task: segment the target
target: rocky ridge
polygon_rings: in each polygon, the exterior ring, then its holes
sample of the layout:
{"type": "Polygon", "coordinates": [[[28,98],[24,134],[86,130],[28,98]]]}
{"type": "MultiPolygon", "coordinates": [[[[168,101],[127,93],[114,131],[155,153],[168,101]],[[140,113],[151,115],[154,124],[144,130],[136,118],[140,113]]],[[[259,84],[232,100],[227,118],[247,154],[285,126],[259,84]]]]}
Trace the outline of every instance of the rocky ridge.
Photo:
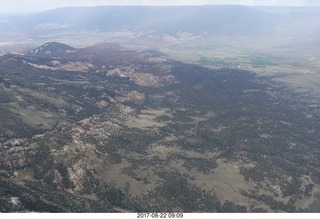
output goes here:
{"type": "Polygon", "coordinates": [[[315,199],[320,180],[318,167],[319,163],[317,152],[320,141],[318,136],[319,124],[317,111],[302,102],[305,98],[292,98],[298,95],[281,84],[276,84],[269,78],[261,78],[251,72],[232,69],[212,70],[159,57],[156,62],[142,52],[126,51],[122,48],[91,50],[79,61],[80,53],[74,52],[71,59],[13,55],[1,56],[0,80],[1,96],[2,127],[0,146],[0,211],[5,212],[26,212],[30,211],[59,212],[112,212],[116,211],[191,212],[290,212],[308,211],[308,206],[301,204],[307,199],[310,203],[315,199]],[[30,64],[50,66],[54,64],[80,61],[93,64],[85,71],[39,68],[30,64]],[[107,54],[94,61],[91,54],[107,54]],[[7,123],[7,117],[14,118],[7,123]],[[113,61],[121,56],[121,61],[113,61]]]}

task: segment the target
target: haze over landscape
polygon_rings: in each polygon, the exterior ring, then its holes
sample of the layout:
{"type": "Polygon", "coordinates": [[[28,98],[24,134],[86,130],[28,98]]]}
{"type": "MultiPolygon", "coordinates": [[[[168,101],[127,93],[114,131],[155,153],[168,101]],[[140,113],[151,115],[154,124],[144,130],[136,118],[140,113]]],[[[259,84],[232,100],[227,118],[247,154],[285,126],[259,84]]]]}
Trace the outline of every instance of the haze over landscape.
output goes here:
{"type": "Polygon", "coordinates": [[[116,6],[123,5],[121,6],[138,5],[161,6],[195,5],[236,5],[259,6],[320,6],[319,1],[315,0],[285,0],[281,1],[277,0],[174,0],[170,1],[160,0],[79,0],[75,1],[57,0],[53,1],[49,0],[42,0],[44,1],[36,0],[23,1],[19,0],[12,0],[10,1],[2,2],[0,12],[5,13],[29,12],[49,10],[52,9],[64,7],[72,7],[95,6],[116,6]]]}
{"type": "MultiPolygon", "coordinates": [[[[320,63],[319,59],[320,43],[320,3],[312,0],[276,1],[253,0],[249,1],[177,1],[62,1],[14,1],[1,2],[0,33],[0,212],[240,212],[320,212],[320,63]]],[[[181,213],[174,216],[181,219],[181,213]]]]}

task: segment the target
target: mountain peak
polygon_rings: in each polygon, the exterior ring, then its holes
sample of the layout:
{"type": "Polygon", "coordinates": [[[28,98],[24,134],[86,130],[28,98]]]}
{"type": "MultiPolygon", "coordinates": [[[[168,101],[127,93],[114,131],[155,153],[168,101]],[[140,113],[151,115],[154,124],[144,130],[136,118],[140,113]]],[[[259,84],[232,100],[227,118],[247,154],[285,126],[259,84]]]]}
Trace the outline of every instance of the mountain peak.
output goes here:
{"type": "Polygon", "coordinates": [[[48,42],[37,48],[31,50],[26,54],[29,55],[34,56],[38,56],[52,58],[59,58],[63,57],[67,54],[72,53],[76,51],[76,49],[66,44],[61,43],[57,42],[48,42]]]}

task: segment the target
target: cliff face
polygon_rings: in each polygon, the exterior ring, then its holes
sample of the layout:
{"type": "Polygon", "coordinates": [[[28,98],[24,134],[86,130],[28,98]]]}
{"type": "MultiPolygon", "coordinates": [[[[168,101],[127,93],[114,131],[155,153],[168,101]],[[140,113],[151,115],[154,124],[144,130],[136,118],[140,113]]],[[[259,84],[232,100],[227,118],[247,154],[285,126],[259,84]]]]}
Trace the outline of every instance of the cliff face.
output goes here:
{"type": "Polygon", "coordinates": [[[35,155],[35,151],[27,146],[27,139],[14,139],[6,142],[1,145],[0,158],[0,167],[1,169],[10,170],[21,169],[25,167],[31,166],[33,163],[35,155]]]}
{"type": "MultiPolygon", "coordinates": [[[[112,212],[113,208],[108,201],[99,200],[95,198],[95,195],[90,196],[95,188],[98,181],[81,157],[71,156],[70,160],[61,161],[54,152],[56,150],[54,144],[50,146],[41,144],[51,135],[57,137],[54,133],[50,132],[42,137],[37,136],[30,139],[15,139],[5,142],[0,145],[1,150],[0,153],[1,160],[0,161],[0,212],[60,212],[112,212]],[[84,194],[89,195],[89,198],[81,198],[72,194],[84,194]]],[[[68,152],[60,155],[66,157],[70,154],[68,152]]],[[[51,139],[47,139],[49,144],[51,139]]]]}
{"type": "Polygon", "coordinates": [[[55,190],[41,183],[33,182],[28,182],[20,183],[4,178],[0,175],[0,212],[113,212],[111,204],[106,201],[101,201],[97,202],[96,200],[87,198],[82,198],[63,191],[55,190]]]}

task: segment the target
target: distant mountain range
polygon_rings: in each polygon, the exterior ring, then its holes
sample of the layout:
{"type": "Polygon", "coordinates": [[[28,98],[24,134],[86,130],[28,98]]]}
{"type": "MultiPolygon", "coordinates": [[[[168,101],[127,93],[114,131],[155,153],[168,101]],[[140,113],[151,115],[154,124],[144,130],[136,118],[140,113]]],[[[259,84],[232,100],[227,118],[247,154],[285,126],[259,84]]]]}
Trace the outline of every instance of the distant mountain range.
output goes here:
{"type": "Polygon", "coordinates": [[[234,5],[227,6],[171,6],[163,7],[141,6],[104,6],[94,7],[60,8],[26,16],[4,17],[0,18],[0,51],[12,51],[23,53],[30,48],[34,48],[46,42],[52,42],[59,41],[75,47],[85,47],[102,42],[116,43],[122,46],[136,50],[160,50],[168,55],[177,54],[183,58],[192,56],[193,61],[199,59],[202,53],[221,52],[231,52],[231,54],[247,54],[260,53],[285,58],[293,58],[297,60],[312,60],[314,56],[318,54],[320,47],[319,37],[320,33],[320,8],[304,7],[254,7],[234,5]],[[188,51],[190,55],[183,55],[188,51]]]}
{"type": "Polygon", "coordinates": [[[163,7],[141,6],[110,6],[90,7],[68,8],[60,8],[28,16],[20,17],[16,17],[10,20],[10,25],[1,23],[0,26],[8,28],[20,28],[25,29],[31,27],[35,27],[39,30],[49,29],[62,30],[85,30],[92,31],[96,30],[103,31],[138,31],[160,33],[167,33],[188,32],[194,34],[225,35],[250,35],[269,34],[279,29],[294,27],[305,28],[320,26],[318,21],[320,8],[287,8],[265,7],[253,7],[232,5],[230,6],[173,6],[163,7]],[[301,27],[301,23],[308,24],[301,27]]]}

